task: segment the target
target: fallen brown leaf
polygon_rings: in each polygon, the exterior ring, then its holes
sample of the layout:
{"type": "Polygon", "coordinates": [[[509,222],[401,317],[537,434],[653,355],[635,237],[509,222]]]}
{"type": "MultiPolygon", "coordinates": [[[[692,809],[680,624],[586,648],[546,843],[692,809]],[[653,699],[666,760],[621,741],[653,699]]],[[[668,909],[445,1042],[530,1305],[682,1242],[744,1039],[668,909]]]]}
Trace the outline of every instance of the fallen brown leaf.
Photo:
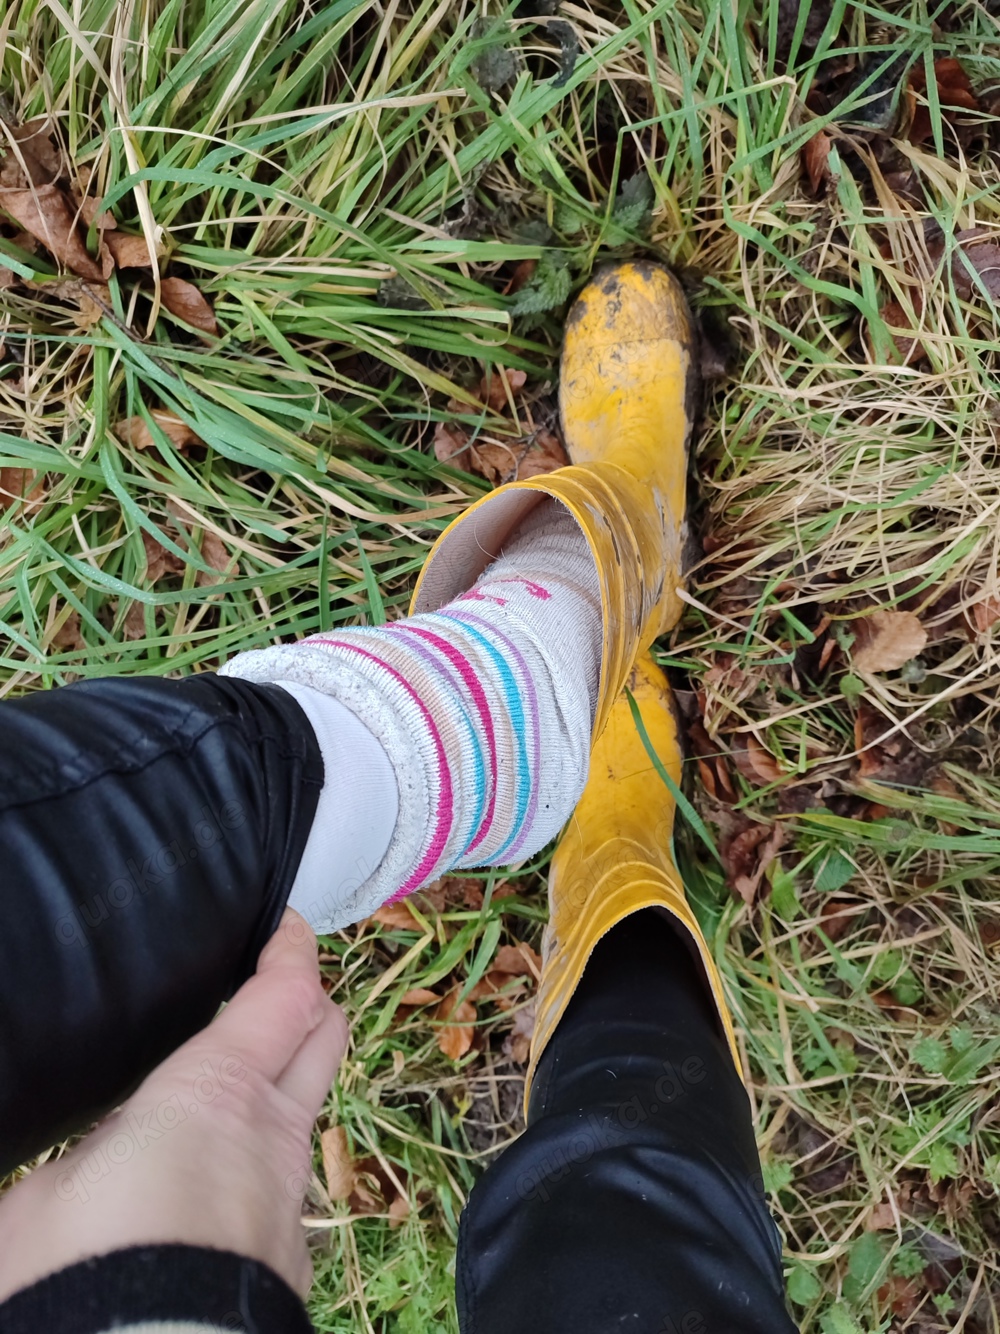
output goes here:
{"type": "Polygon", "coordinates": [[[123,625],[123,632],[125,639],[132,641],[146,638],[145,613],[144,604],[134,600],[126,613],[123,625]]]}
{"type": "Polygon", "coordinates": [[[434,990],[419,987],[408,990],[401,998],[399,1004],[403,1006],[411,1006],[415,1007],[440,1002],[442,998],[434,990]]]}
{"type": "Polygon", "coordinates": [[[94,196],[84,195],[78,202],[80,216],[88,228],[93,227],[101,233],[117,228],[117,223],[113,215],[109,211],[101,209],[100,205],[101,201],[94,196]]]}
{"type": "Polygon", "coordinates": [[[976,632],[984,633],[1000,620],[1000,596],[994,594],[974,603],[969,610],[971,621],[976,632]]]}
{"type": "Polygon", "coordinates": [[[79,651],[87,648],[82,636],[80,614],[73,610],[51,637],[50,646],[63,651],[79,651]]]}
{"type": "Polygon", "coordinates": [[[365,1215],[381,1213],[384,1207],[384,1201],[381,1195],[381,1183],[376,1170],[379,1166],[377,1159],[371,1157],[359,1161],[356,1165],[356,1178],[354,1187],[349,1198],[350,1214],[355,1215],[365,1215]]]}
{"type": "Polygon", "coordinates": [[[103,241],[118,268],[142,267],[146,268],[153,267],[145,236],[123,233],[113,229],[104,236],[103,241]]]}
{"type": "Polygon", "coordinates": [[[142,535],[146,558],[145,579],[154,584],[165,575],[170,574],[176,575],[184,572],[185,564],[177,555],[166,548],[147,532],[143,531],[142,535]]]}
{"type": "Polygon", "coordinates": [[[410,1202],[407,1196],[397,1193],[388,1206],[388,1213],[390,1229],[399,1228],[409,1215],[411,1208],[410,1202]]]}
{"type": "Polygon", "coordinates": [[[533,976],[537,981],[540,977],[542,960],[540,955],[525,941],[515,945],[505,945],[500,947],[490,965],[490,971],[508,976],[533,976]]]}
{"type": "Polygon", "coordinates": [[[785,830],[783,824],[777,823],[771,826],[764,824],[754,824],[737,834],[722,847],[722,859],[730,889],[749,906],[753,905],[757,898],[767,870],[776,857],[785,839],[785,830]]]}
{"type": "Polygon", "coordinates": [[[435,458],[440,462],[452,465],[457,468],[468,467],[468,462],[463,462],[460,456],[468,450],[470,443],[470,436],[460,425],[450,422],[438,422],[435,426],[433,441],[435,458]]]}
{"type": "Polygon", "coordinates": [[[535,1025],[535,1004],[533,1003],[520,1007],[515,1014],[511,1033],[505,1038],[502,1049],[505,1056],[517,1064],[525,1064],[529,1058],[531,1041],[535,1025]]]}
{"type": "MultiPolygon", "coordinates": [[[[896,299],[889,299],[882,307],[880,313],[882,320],[890,329],[894,343],[905,365],[909,365],[914,361],[927,357],[927,351],[919,337],[912,330],[912,319],[896,299]]],[[[919,315],[923,303],[919,293],[914,291],[913,298],[915,312],[919,315]]]]}
{"type": "Polygon", "coordinates": [[[807,141],[802,150],[802,162],[810,183],[813,195],[818,198],[822,197],[833,178],[828,162],[832,141],[831,137],[826,131],[820,130],[807,141]]]}
{"type": "Polygon", "coordinates": [[[819,925],[825,935],[834,943],[840,940],[851,927],[858,914],[859,906],[856,901],[842,898],[830,898],[825,901],[821,909],[819,925]]]}
{"type": "MultiPolygon", "coordinates": [[[[154,422],[179,452],[183,453],[192,446],[204,444],[193,430],[173,413],[162,409],[153,409],[150,414],[154,422]]],[[[123,420],[114,428],[116,434],[122,442],[142,450],[156,447],[156,441],[148,425],[143,417],[136,415],[123,420]]]]}
{"type": "Polygon", "coordinates": [[[741,748],[734,742],[732,752],[733,759],[742,776],[755,785],[770,784],[781,780],[784,775],[773,755],[764,747],[751,732],[745,735],[745,744],[741,748]]]}
{"type": "Polygon", "coordinates": [[[54,184],[44,184],[29,190],[0,189],[0,205],[21,227],[44,245],[59,263],[88,281],[103,282],[105,276],[102,268],[88,253],[78,229],[76,212],[64,192],[54,184]]]}
{"type": "Polygon", "coordinates": [[[6,125],[6,129],[16,143],[23,165],[19,162],[16,154],[8,150],[0,172],[0,185],[24,186],[30,183],[37,186],[54,182],[63,172],[62,153],[53,136],[51,125],[45,117],[34,119],[18,126],[6,125]]]}
{"type": "Polygon", "coordinates": [[[537,476],[544,475],[569,464],[569,459],[561,440],[554,432],[543,428],[536,432],[532,441],[518,463],[516,480],[522,481],[537,476]]]}
{"type": "Polygon", "coordinates": [[[888,1303],[893,1313],[903,1321],[907,1321],[926,1297],[927,1289],[922,1276],[907,1277],[894,1273],[878,1290],[877,1295],[880,1303],[888,1303]]]}
{"type": "Polygon", "coordinates": [[[871,999],[879,1009],[883,1010],[894,1022],[902,1022],[908,1014],[912,1015],[913,1011],[900,1004],[891,991],[887,989],[881,989],[869,994],[871,999]]]}
{"type": "Polygon", "coordinates": [[[508,282],[504,289],[504,294],[509,295],[518,292],[532,277],[537,267],[537,261],[532,259],[521,260],[516,264],[508,282]]]}
{"type": "Polygon", "coordinates": [[[897,1231],[897,1218],[896,1211],[890,1201],[882,1201],[873,1207],[866,1220],[865,1227],[867,1231],[897,1231]]]}
{"type": "Polygon", "coordinates": [[[738,795],[734,786],[727,761],[725,749],[721,742],[712,740],[701,722],[695,721],[688,727],[688,737],[695,756],[700,778],[709,795],[715,800],[731,805],[737,801],[738,795]]]}
{"type": "Polygon", "coordinates": [[[856,619],[850,623],[856,638],[851,651],[853,666],[857,671],[871,673],[898,669],[922,651],[927,641],[927,633],[917,616],[909,611],[878,610],[870,615],[856,619]]]}
{"type": "Polygon", "coordinates": [[[507,370],[501,366],[497,366],[489,373],[483,376],[477,390],[477,396],[481,402],[488,406],[496,413],[501,413],[509,404],[509,393],[511,397],[526,384],[527,374],[521,370],[507,370]]]}
{"type": "MultiPolygon", "coordinates": [[[[934,61],[934,75],[943,118],[947,121],[954,121],[955,109],[975,111],[979,109],[979,101],[972,89],[969,77],[960,61],[953,57],[945,57],[934,61]]],[[[919,60],[912,69],[907,88],[907,98],[910,122],[906,137],[914,144],[921,144],[932,135],[930,107],[917,101],[918,94],[925,97],[928,88],[925,61],[919,60]]]]}
{"type": "Polygon", "coordinates": [[[372,916],[370,920],[391,929],[418,930],[419,925],[406,900],[402,900],[395,903],[387,903],[381,906],[372,916]]]}
{"type": "Polygon", "coordinates": [[[40,493],[44,484],[44,478],[33,470],[14,467],[0,467],[0,511],[8,508],[11,501],[19,501],[23,510],[38,506],[42,500],[40,493]]]}
{"type": "Polygon", "coordinates": [[[482,882],[476,881],[466,881],[463,896],[463,906],[473,911],[478,911],[482,909],[485,898],[484,890],[482,882]]]}
{"type": "Polygon", "coordinates": [[[357,1174],[355,1164],[349,1148],[346,1130],[341,1126],[334,1126],[322,1131],[320,1138],[321,1151],[327,1192],[333,1202],[347,1201],[353,1193],[357,1180],[357,1174]]]}
{"type": "Polygon", "coordinates": [[[221,581],[226,575],[230,562],[230,557],[225,545],[218,535],[210,530],[204,530],[201,542],[201,554],[203,561],[216,573],[197,572],[196,583],[199,586],[211,586],[221,581]]]}
{"type": "Polygon", "coordinates": [[[479,440],[473,443],[469,434],[460,424],[453,422],[438,422],[435,427],[433,442],[435,457],[440,461],[482,476],[494,485],[546,474],[569,463],[560,439],[551,431],[542,428],[526,440],[503,443],[492,440],[479,440]]]}
{"type": "Polygon", "coordinates": [[[211,307],[206,299],[194,284],[183,279],[172,277],[161,280],[161,298],[164,305],[170,313],[190,326],[211,335],[218,335],[218,327],[211,307]]]}
{"type": "Polygon", "coordinates": [[[980,227],[958,231],[955,237],[957,244],[951,259],[951,271],[957,295],[965,301],[981,296],[980,282],[993,303],[1000,303],[1000,241],[995,233],[989,233],[980,227]]]}
{"type": "Polygon", "coordinates": [[[442,1022],[437,1037],[437,1044],[440,1050],[453,1061],[457,1061],[469,1051],[472,1045],[475,1031],[473,1026],[477,1016],[474,1004],[468,1000],[459,1001],[461,987],[457,984],[442,1001],[437,1010],[436,1018],[442,1022]]]}

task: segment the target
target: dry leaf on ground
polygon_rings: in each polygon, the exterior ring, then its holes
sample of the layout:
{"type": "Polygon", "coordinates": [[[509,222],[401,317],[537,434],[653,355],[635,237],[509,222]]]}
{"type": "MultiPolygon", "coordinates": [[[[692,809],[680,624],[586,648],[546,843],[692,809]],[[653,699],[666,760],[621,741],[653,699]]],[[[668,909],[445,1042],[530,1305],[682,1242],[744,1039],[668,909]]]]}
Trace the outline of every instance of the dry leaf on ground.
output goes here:
{"type": "Polygon", "coordinates": [[[535,1025],[535,1003],[522,1006],[516,1011],[511,1031],[503,1042],[502,1051],[508,1058],[517,1064],[526,1064],[530,1053],[530,1045],[535,1025]]]}
{"type": "Polygon", "coordinates": [[[765,785],[780,781],[784,775],[775,758],[758,740],[752,733],[747,733],[744,738],[738,737],[733,740],[732,755],[736,766],[743,777],[756,786],[765,785]],[[746,742],[742,746],[738,744],[741,739],[746,742]]]}
{"type": "Polygon", "coordinates": [[[542,957],[527,942],[521,942],[515,945],[504,945],[499,948],[489,967],[490,972],[511,976],[533,976],[536,980],[540,979],[542,957]]]}
{"type": "MultiPolygon", "coordinates": [[[[890,732],[892,722],[866,699],[862,698],[858,702],[854,725],[855,748],[858,752],[858,778],[874,779],[895,785],[920,786],[933,762],[933,756],[919,749],[904,731],[890,732]]],[[[880,818],[882,812],[871,806],[865,818],[880,818]]]]}
{"type": "Polygon", "coordinates": [[[161,297],[163,304],[171,314],[190,326],[211,335],[218,335],[218,327],[210,304],[194,284],[183,279],[172,277],[161,280],[161,297]]]}
{"type": "Polygon", "coordinates": [[[957,245],[951,259],[951,270],[956,292],[964,301],[981,297],[980,282],[993,303],[1000,303],[1000,237],[979,227],[957,231],[955,238],[957,245]]]}
{"type": "Polygon", "coordinates": [[[19,502],[22,509],[29,509],[42,503],[41,493],[45,479],[33,470],[14,467],[0,467],[0,511],[7,510],[12,501],[19,502]]]}
{"type": "Polygon", "coordinates": [[[77,213],[63,191],[53,184],[47,184],[24,190],[0,189],[0,205],[21,227],[44,245],[60,263],[86,280],[101,283],[105,277],[103,269],[88,253],[77,226],[77,213]]]}
{"type": "Polygon", "coordinates": [[[483,376],[477,390],[477,396],[481,402],[488,406],[495,412],[499,413],[509,406],[508,389],[511,395],[523,388],[528,377],[523,370],[507,370],[501,366],[496,366],[491,372],[483,376]]]}
{"type": "Polygon", "coordinates": [[[391,1229],[399,1227],[409,1215],[411,1211],[410,1201],[406,1195],[397,1193],[391,1201],[388,1207],[389,1225],[391,1229]]]}
{"type": "Polygon", "coordinates": [[[468,1000],[459,1001],[462,988],[456,985],[440,1004],[435,1017],[442,1022],[437,1037],[437,1044],[440,1050],[452,1060],[457,1061],[469,1051],[472,1046],[474,1035],[474,1025],[477,1015],[474,1004],[468,1000]]]}
{"type": "Polygon", "coordinates": [[[506,286],[503,290],[505,295],[513,294],[521,290],[533,276],[537,267],[537,260],[527,259],[517,263],[506,286]]]}
{"type": "Polygon", "coordinates": [[[155,583],[166,574],[183,574],[185,563],[177,555],[166,548],[147,532],[143,531],[142,535],[146,558],[145,580],[155,583]]]}
{"type": "Polygon", "coordinates": [[[322,1131],[320,1138],[321,1149],[327,1192],[333,1202],[348,1201],[356,1186],[357,1175],[354,1161],[349,1149],[346,1131],[342,1126],[334,1126],[322,1131]]]}
{"type": "Polygon", "coordinates": [[[80,614],[74,609],[49,640],[50,647],[62,651],[83,651],[87,646],[82,636],[80,614]]]}
{"type": "MultiPolygon", "coordinates": [[[[918,359],[927,358],[927,351],[920,338],[912,332],[913,324],[911,317],[895,299],[890,299],[881,307],[880,314],[882,320],[890,329],[894,343],[905,366],[918,359]]],[[[912,296],[915,313],[919,317],[923,304],[922,297],[918,291],[914,291],[912,296]]]]}
{"type": "Polygon", "coordinates": [[[984,633],[1000,620],[1000,596],[993,594],[972,604],[967,614],[976,633],[984,633]]]}
{"type": "Polygon", "coordinates": [[[860,906],[857,901],[843,898],[831,898],[824,901],[820,915],[819,927],[832,942],[837,942],[846,934],[858,917],[860,906]]]}
{"type": "Polygon", "coordinates": [[[853,666],[858,671],[870,673],[895,670],[920,653],[926,645],[927,633],[917,616],[910,611],[877,610],[870,615],[853,620],[850,625],[855,637],[851,653],[853,666]]]}
{"type": "Polygon", "coordinates": [[[751,906],[756,901],[767,870],[776,857],[785,837],[783,824],[777,823],[771,826],[764,824],[753,824],[743,830],[725,844],[722,849],[722,858],[728,884],[733,892],[751,906]]]}
{"type": "Polygon", "coordinates": [[[827,187],[834,178],[828,162],[832,141],[831,137],[826,131],[820,130],[812,138],[807,141],[802,150],[802,162],[808,177],[813,194],[818,198],[825,194],[827,187]]]}
{"type": "Polygon", "coordinates": [[[440,1002],[442,998],[434,991],[428,988],[417,987],[411,989],[404,993],[399,1002],[400,1006],[416,1007],[440,1002]]]}
{"type": "MultiPolygon", "coordinates": [[[[953,57],[944,57],[934,62],[934,74],[939,102],[944,120],[954,120],[955,109],[974,111],[979,110],[979,101],[972,88],[969,76],[959,60],[953,57]]],[[[926,98],[927,86],[926,66],[923,60],[919,60],[912,69],[906,92],[911,124],[906,136],[912,143],[919,144],[932,136],[932,126],[930,108],[922,102],[918,104],[917,95],[926,98]]]]}
{"type": "Polygon", "coordinates": [[[145,237],[111,230],[104,235],[103,244],[110,253],[115,265],[119,268],[141,267],[146,268],[153,267],[145,237]]]}
{"type": "Polygon", "coordinates": [[[198,571],[195,583],[199,586],[211,586],[221,581],[227,574],[232,560],[222,539],[213,531],[205,529],[201,542],[201,557],[214,573],[198,571]]]}
{"type": "Polygon", "coordinates": [[[707,792],[713,799],[730,805],[735,803],[738,797],[728,765],[725,748],[721,742],[712,740],[701,722],[695,721],[688,727],[688,737],[695,757],[700,778],[707,792]]]}
{"type": "MultiPolygon", "coordinates": [[[[155,424],[179,452],[183,453],[191,447],[204,444],[191,427],[173,413],[162,409],[153,409],[150,414],[155,424]]],[[[156,447],[156,441],[149,426],[143,417],[137,415],[122,420],[114,428],[115,433],[122,442],[140,450],[150,449],[156,447]]]]}
{"type": "Polygon", "coordinates": [[[123,625],[123,634],[125,639],[131,641],[143,640],[146,636],[145,613],[145,605],[138,601],[133,601],[126,612],[123,625]]]}
{"type": "Polygon", "coordinates": [[[10,150],[0,138],[6,151],[0,170],[0,186],[22,188],[32,185],[38,186],[54,182],[63,172],[62,152],[53,138],[48,120],[44,118],[37,118],[17,127],[5,122],[5,128],[17,145],[17,152],[10,150]]]}
{"type": "Polygon", "coordinates": [[[419,930],[419,924],[411,911],[408,903],[404,900],[394,903],[387,903],[381,906],[372,916],[369,920],[391,929],[419,930]]]}
{"type": "Polygon", "coordinates": [[[543,428],[534,433],[534,437],[518,464],[516,480],[526,480],[532,477],[544,475],[569,464],[569,459],[561,440],[553,431],[543,428]]]}
{"type": "Polygon", "coordinates": [[[875,1205],[866,1219],[865,1228],[869,1231],[880,1231],[889,1230],[896,1231],[898,1226],[897,1217],[897,1212],[890,1201],[886,1200],[875,1205]]]}

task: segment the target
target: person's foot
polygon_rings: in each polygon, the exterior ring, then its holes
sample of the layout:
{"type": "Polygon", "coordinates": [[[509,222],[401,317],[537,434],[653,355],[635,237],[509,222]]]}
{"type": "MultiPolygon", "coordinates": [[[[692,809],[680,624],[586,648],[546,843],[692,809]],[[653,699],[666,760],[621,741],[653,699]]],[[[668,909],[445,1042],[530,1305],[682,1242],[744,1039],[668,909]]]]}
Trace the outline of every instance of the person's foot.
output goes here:
{"type": "MultiPolygon", "coordinates": [[[[550,921],[546,933],[525,1102],[537,1064],[576,988],[596,943],[621,920],[650,906],[665,912],[697,951],[738,1069],[738,1052],[719,973],[689,904],[670,850],[676,804],[639,731],[628,696],[623,692],[615,703],[607,727],[593,749],[588,782],[553,856],[549,878],[550,921]]],[[[681,758],[669,687],[664,672],[646,654],[637,661],[627,684],[657,762],[676,788],[681,778],[681,758]]]]}
{"type": "Polygon", "coordinates": [[[571,465],[546,475],[504,485],[471,506],[439,537],[418,579],[411,612],[433,611],[457,597],[504,548],[504,544],[545,494],[561,502],[577,521],[596,564],[602,602],[602,672],[592,736],[598,737],[638,654],[677,620],[683,605],[677,591],[682,579],[687,455],[698,385],[694,327],[681,286],[668,270],[652,262],[640,261],[607,266],[584,288],[568,315],[561,370],[560,409],[571,465]]]}

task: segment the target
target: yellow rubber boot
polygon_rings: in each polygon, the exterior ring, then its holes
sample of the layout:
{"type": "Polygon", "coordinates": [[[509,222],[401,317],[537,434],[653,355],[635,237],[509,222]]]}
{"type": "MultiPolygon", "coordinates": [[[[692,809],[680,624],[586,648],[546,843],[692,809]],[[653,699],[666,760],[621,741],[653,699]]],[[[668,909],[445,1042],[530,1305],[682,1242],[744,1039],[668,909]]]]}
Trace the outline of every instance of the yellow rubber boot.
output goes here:
{"type": "Polygon", "coordinates": [[[601,590],[604,628],[601,676],[593,733],[598,738],[638,654],[678,620],[685,510],[687,451],[697,384],[693,326],[685,298],[675,278],[663,266],[634,261],[605,268],[581,293],[567,319],[561,367],[560,406],[564,436],[572,464],[545,476],[503,486],[470,507],[438,538],[420,575],[411,609],[413,613],[435,610],[464,592],[499,554],[508,535],[546,495],[561,500],[576,518],[595,558],[601,590]]]}
{"type": "MultiPolygon", "coordinates": [[[[669,850],[674,818],[674,799],[657,773],[636,726],[624,692],[615,703],[606,728],[594,748],[587,785],[553,856],[549,878],[549,924],[545,933],[542,970],[525,1095],[525,1111],[536,1066],[584,973],[585,966],[599,940],[615,925],[634,912],[654,906],[665,910],[678,928],[684,931],[700,960],[740,1077],[742,1073],[732,1022],[716,964],[686,898],[680,877],[669,850]]],[[[663,672],[646,654],[633,667],[628,683],[654,752],[676,783],[680,782],[681,760],[668,682],[663,672]]]]}

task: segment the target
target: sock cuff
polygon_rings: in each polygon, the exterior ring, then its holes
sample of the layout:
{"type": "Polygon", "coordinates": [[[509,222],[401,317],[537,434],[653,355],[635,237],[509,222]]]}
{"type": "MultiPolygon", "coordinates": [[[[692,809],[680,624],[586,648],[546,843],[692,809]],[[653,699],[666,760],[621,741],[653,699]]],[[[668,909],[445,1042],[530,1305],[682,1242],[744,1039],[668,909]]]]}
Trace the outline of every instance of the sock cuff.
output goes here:
{"type": "MultiPolygon", "coordinates": [[[[384,749],[397,779],[398,811],[395,829],[381,862],[372,875],[351,897],[351,903],[338,903],[326,919],[324,929],[331,932],[369,915],[395,894],[426,857],[433,812],[438,803],[440,782],[438,767],[432,759],[421,718],[410,694],[384,670],[373,681],[373,667],[355,667],[342,653],[308,639],[293,645],[282,645],[242,653],[225,665],[219,674],[261,683],[277,681],[304,686],[334,697],[361,721],[384,749]]],[[[353,638],[365,632],[353,627],[348,633],[353,638]]]]}

